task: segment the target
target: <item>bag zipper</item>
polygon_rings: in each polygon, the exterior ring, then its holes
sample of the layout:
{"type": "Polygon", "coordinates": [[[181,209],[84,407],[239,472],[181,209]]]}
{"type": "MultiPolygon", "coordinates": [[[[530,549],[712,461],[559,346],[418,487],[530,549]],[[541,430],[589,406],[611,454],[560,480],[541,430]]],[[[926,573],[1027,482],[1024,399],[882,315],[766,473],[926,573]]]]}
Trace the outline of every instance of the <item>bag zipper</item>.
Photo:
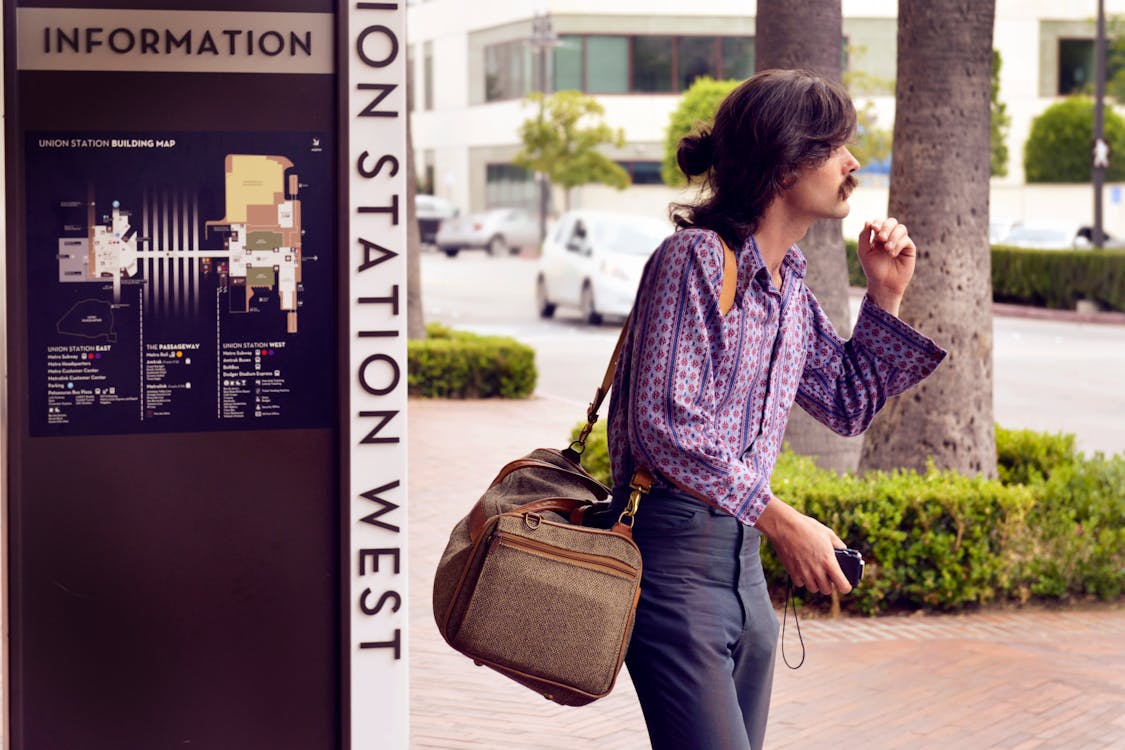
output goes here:
{"type": "Polygon", "coordinates": [[[550,559],[566,560],[585,568],[614,575],[618,577],[632,580],[637,576],[637,570],[627,564],[599,555],[562,549],[554,545],[530,539],[526,537],[497,530],[492,538],[503,546],[523,551],[550,559]]]}
{"type": "Polygon", "coordinates": [[[599,496],[599,502],[612,495],[612,490],[601,482],[583,471],[564,468],[542,460],[524,458],[511,462],[505,466],[489,485],[490,490],[509,476],[524,469],[538,469],[560,473],[580,483],[594,494],[599,496]]]}

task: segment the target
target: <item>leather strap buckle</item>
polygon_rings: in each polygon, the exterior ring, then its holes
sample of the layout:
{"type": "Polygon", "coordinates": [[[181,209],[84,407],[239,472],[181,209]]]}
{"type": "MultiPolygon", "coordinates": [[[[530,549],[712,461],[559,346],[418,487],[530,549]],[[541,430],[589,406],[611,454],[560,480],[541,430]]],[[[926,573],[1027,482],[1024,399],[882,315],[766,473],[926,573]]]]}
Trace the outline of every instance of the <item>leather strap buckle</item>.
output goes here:
{"type": "Polygon", "coordinates": [[[653,476],[643,467],[637,467],[634,472],[629,485],[631,490],[627,503],[618,520],[619,523],[631,529],[635,522],[635,516],[639,508],[640,502],[643,496],[649,493],[653,484],[653,476]]]}

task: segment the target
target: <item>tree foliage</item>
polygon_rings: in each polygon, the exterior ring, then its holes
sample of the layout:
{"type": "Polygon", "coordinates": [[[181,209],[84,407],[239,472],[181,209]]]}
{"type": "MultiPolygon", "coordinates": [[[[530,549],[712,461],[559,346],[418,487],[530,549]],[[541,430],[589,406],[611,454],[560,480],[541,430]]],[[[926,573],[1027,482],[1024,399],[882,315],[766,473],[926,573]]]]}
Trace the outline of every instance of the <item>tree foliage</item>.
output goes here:
{"type": "Polygon", "coordinates": [[[993,56],[991,95],[991,159],[990,172],[993,177],[1006,177],[1008,172],[1007,164],[1009,156],[1007,140],[1011,119],[1006,110],[1006,104],[999,100],[999,74],[1002,62],[999,51],[993,49],[993,56]]]}
{"type": "MultiPolygon", "coordinates": [[[[1107,21],[1107,29],[1106,94],[1119,102],[1125,103],[1125,16],[1108,16],[1107,21]]],[[[1092,82],[1085,87],[1082,93],[1093,94],[1093,87],[1092,82]]]]}
{"type": "MultiPolygon", "coordinates": [[[[1054,104],[1033,120],[1029,136],[1025,144],[1023,160],[1026,179],[1028,183],[1088,183],[1091,179],[1094,103],[1090,97],[1076,96],[1054,104]]],[[[1105,175],[1107,181],[1125,181],[1125,121],[1108,106],[1105,110],[1104,127],[1105,139],[1111,150],[1110,163],[1105,175]]]]}
{"type": "Polygon", "coordinates": [[[599,151],[602,145],[624,146],[624,130],[613,128],[603,121],[604,109],[594,98],[575,91],[565,90],[548,96],[536,91],[527,97],[524,105],[536,107],[538,113],[524,121],[519,127],[518,133],[523,146],[512,162],[517,165],[546,175],[552,183],[568,190],[588,183],[600,183],[623,189],[631,183],[628,173],[618,164],[599,151]]]}
{"type": "Polygon", "coordinates": [[[674,187],[683,187],[687,181],[677,165],[676,156],[680,140],[701,125],[712,121],[720,103],[740,82],[736,80],[718,80],[708,77],[701,77],[696,79],[682,96],[678,105],[671,115],[666,133],[664,155],[661,171],[662,178],[665,184],[674,187]]]}

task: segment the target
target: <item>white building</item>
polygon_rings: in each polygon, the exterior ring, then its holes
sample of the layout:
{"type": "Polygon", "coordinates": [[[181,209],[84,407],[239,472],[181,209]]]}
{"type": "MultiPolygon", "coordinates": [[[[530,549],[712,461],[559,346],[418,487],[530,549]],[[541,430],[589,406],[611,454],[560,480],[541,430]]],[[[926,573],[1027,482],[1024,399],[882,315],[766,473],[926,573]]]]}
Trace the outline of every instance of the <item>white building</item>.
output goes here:
{"type": "MultiPolygon", "coordinates": [[[[516,127],[531,114],[522,97],[542,86],[540,57],[530,43],[537,14],[548,13],[558,42],[546,67],[548,90],[575,88],[596,95],[605,108],[607,123],[624,129],[628,145],[606,153],[630,170],[635,185],[624,193],[593,185],[574,191],[572,204],[660,214],[677,194],[660,184],[659,170],[667,121],[681,93],[699,73],[739,79],[753,72],[755,3],[745,0],[710,0],[704,12],[688,13],[682,5],[651,0],[616,0],[611,4],[590,0],[416,0],[407,13],[414,89],[413,134],[420,179],[435,192],[469,211],[503,205],[534,205],[535,187],[531,177],[509,163],[519,148],[516,127]]],[[[993,180],[992,215],[1014,218],[1066,218],[1091,222],[1093,207],[1090,186],[1023,187],[1022,155],[1032,119],[1055,101],[1091,81],[1097,0],[997,0],[994,46],[1001,54],[1000,96],[1010,115],[1008,178],[993,180]]],[[[881,128],[893,126],[897,23],[897,0],[843,0],[843,25],[849,70],[867,74],[868,90],[853,91],[859,103],[873,102],[881,128]]],[[[855,195],[852,219],[885,213],[886,189],[876,177],[855,195]]],[[[1109,231],[1125,235],[1125,211],[1119,186],[1106,191],[1105,224],[1109,231]]],[[[1125,14],[1125,0],[1106,0],[1106,15],[1125,14]]]]}

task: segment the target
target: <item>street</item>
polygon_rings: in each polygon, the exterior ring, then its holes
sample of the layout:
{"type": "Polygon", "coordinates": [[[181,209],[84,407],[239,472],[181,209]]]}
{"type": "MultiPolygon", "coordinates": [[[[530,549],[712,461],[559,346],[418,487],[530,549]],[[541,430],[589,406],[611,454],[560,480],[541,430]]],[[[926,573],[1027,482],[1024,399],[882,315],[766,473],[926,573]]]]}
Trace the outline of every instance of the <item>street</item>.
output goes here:
{"type": "MultiPolygon", "coordinates": [[[[997,423],[1008,428],[1030,428],[1038,431],[1074,433],[1083,452],[1125,453],[1125,330],[1125,326],[1032,319],[997,315],[994,320],[994,416],[997,423]]],[[[423,303],[427,320],[481,333],[511,336],[535,348],[539,375],[536,395],[575,404],[577,420],[596,388],[620,330],[620,320],[596,327],[584,326],[575,311],[560,309],[552,320],[538,318],[534,301],[535,260],[524,257],[493,257],[475,251],[452,259],[432,252],[422,255],[423,303]]],[[[852,297],[853,317],[859,299],[852,297]]]]}

